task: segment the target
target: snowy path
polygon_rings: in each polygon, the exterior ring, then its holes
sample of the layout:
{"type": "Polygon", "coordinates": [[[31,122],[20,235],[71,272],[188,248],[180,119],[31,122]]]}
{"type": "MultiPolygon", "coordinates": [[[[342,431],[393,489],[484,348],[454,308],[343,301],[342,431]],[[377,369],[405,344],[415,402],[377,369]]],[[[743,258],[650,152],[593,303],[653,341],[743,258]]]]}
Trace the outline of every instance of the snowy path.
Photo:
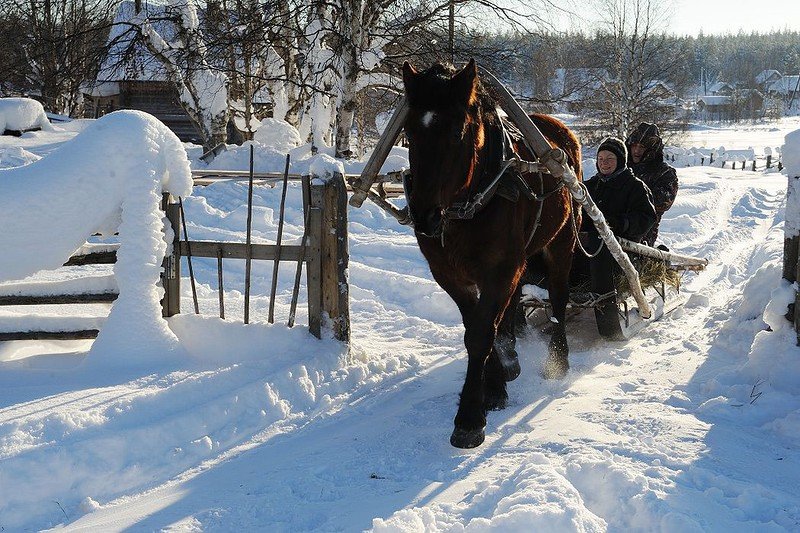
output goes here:
{"type": "MultiPolygon", "coordinates": [[[[142,471],[131,477],[132,487],[95,488],[98,500],[104,490],[117,498],[70,524],[65,530],[92,530],[96,528],[246,530],[269,524],[272,530],[346,531],[370,528],[396,530],[496,529],[653,531],[789,529],[800,517],[793,477],[779,472],[799,472],[797,455],[764,443],[756,429],[731,422],[721,428],[702,409],[708,382],[729,363],[722,359],[732,348],[724,337],[726,322],[741,302],[744,284],[777,248],[773,231],[783,198],[781,177],[759,177],[760,184],[721,172],[686,168],[680,176],[688,184],[665,225],[664,238],[678,250],[710,257],[710,269],[689,281],[690,303],[625,344],[604,342],[593,332],[591,320],[581,317],[570,337],[572,370],[566,381],[544,382],[537,373],[546,345],[535,333],[519,344],[525,373],[509,387],[511,407],[490,415],[486,443],[476,451],[460,452],[447,443],[464,368],[459,318],[445,298],[430,282],[408,236],[355,230],[352,240],[355,356],[344,372],[356,374],[360,358],[395,361],[375,372],[373,383],[361,376],[346,378],[327,402],[321,402],[319,392],[303,406],[296,389],[285,383],[274,388],[286,402],[284,416],[269,425],[230,400],[232,396],[253,409],[266,382],[275,383],[276,365],[249,364],[210,371],[146,378],[97,390],[75,390],[0,410],[2,424],[34,436],[33,426],[55,430],[54,410],[78,427],[77,412],[89,419],[108,417],[79,437],[58,440],[70,448],[162,438],[162,445],[145,444],[142,454],[165,454],[161,461],[147,461],[152,481],[143,483],[142,471]],[[210,451],[171,450],[200,419],[206,424],[196,446],[210,451]],[[787,456],[781,465],[741,465],[737,456],[756,449],[761,456],[787,456]],[[219,441],[232,424],[242,436],[219,441]],[[157,403],[158,417],[148,413],[157,403]]],[[[40,438],[21,448],[33,454],[25,468],[47,456],[40,438]]],[[[146,461],[130,451],[122,455],[133,466],[146,461]]],[[[749,343],[736,346],[739,358],[747,356],[749,343]]],[[[324,378],[311,388],[324,388],[324,378]]]]}
{"type": "MultiPolygon", "coordinates": [[[[662,239],[679,252],[706,257],[712,262],[704,273],[688,276],[689,303],[627,342],[611,343],[598,339],[591,317],[577,317],[569,332],[572,370],[565,380],[549,382],[538,377],[547,342],[534,333],[518,344],[524,374],[509,386],[510,407],[489,415],[486,444],[471,452],[452,449],[447,442],[466,365],[459,315],[449,298],[434,284],[410,234],[373,207],[351,212],[350,231],[353,350],[346,356],[335,342],[313,340],[303,329],[264,324],[242,325],[242,263],[226,265],[226,323],[210,317],[216,312],[216,271],[213,262],[196,261],[201,309],[209,318],[180,315],[170,325],[194,359],[179,367],[150,368],[143,372],[99,372],[82,363],[87,343],[0,346],[0,528],[16,531],[60,527],[67,531],[125,530],[216,531],[355,531],[372,528],[381,531],[785,531],[800,525],[798,427],[799,396],[738,370],[746,363],[756,334],[766,328],[761,317],[780,270],[785,176],[705,168],[680,169],[681,193],[662,224],[662,239]]],[[[224,237],[241,241],[243,185],[222,183],[199,190],[185,201],[192,238],[224,237]]],[[[254,227],[256,238],[274,240],[278,189],[257,188],[254,227]]],[[[279,279],[278,317],[286,315],[294,268],[284,268],[279,279]]],[[[287,211],[286,242],[300,238],[302,215],[295,203],[287,211]]],[[[254,294],[263,294],[270,283],[269,267],[254,268],[254,294]]],[[[256,296],[253,315],[262,317],[268,300],[256,296]]],[[[0,328],[19,316],[0,316],[0,328]]]]}

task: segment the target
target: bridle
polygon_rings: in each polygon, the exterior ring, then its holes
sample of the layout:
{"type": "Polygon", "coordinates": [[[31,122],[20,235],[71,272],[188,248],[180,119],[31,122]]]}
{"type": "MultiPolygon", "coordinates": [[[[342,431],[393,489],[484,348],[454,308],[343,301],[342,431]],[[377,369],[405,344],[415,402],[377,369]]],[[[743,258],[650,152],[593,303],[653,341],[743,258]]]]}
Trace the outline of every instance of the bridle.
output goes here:
{"type": "MultiPolygon", "coordinates": [[[[539,190],[538,194],[533,191],[515,166],[522,161],[515,149],[509,128],[515,129],[512,124],[506,122],[501,116],[498,109],[496,127],[487,127],[485,122],[481,125],[489,132],[485,132],[488,145],[489,157],[485,159],[478,176],[474,175],[464,199],[454,201],[442,210],[442,222],[433,236],[441,238],[443,247],[446,227],[451,220],[471,220],[486,207],[495,196],[499,195],[513,202],[517,202],[520,195],[531,201],[538,202],[533,225],[526,242],[526,249],[532,240],[540,224],[544,200],[562,190],[566,184],[560,179],[553,189],[545,193],[543,172],[539,172],[539,190]]],[[[410,202],[413,178],[410,172],[405,172],[402,177],[404,191],[408,202],[410,202]]],[[[472,161],[480,161],[474,142],[469,142],[473,147],[472,161]]],[[[410,222],[413,226],[414,221],[409,208],[408,212],[410,222]]]]}

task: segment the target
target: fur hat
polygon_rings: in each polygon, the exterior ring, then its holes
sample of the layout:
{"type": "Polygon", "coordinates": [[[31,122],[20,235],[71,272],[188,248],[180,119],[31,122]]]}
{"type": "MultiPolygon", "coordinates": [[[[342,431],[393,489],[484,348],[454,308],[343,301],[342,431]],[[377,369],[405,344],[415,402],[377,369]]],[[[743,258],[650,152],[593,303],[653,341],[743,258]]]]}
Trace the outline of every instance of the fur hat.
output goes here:
{"type": "Polygon", "coordinates": [[[652,159],[663,159],[663,141],[660,135],[660,132],[656,124],[642,122],[637,127],[626,139],[626,145],[630,151],[631,145],[638,144],[644,145],[645,151],[642,157],[642,161],[646,161],[652,159]]]}
{"type": "Polygon", "coordinates": [[[623,141],[615,137],[608,137],[602,141],[597,151],[598,152],[605,150],[614,153],[617,157],[617,166],[615,170],[619,170],[627,165],[627,155],[628,157],[627,149],[623,141]]]}

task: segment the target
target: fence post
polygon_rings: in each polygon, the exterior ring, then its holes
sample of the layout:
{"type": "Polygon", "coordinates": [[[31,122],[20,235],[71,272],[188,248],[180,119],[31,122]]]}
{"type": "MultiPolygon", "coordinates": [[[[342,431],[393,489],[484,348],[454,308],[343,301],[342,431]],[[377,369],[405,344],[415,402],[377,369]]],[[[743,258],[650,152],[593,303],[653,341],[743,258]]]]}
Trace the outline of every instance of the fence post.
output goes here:
{"type": "Polygon", "coordinates": [[[316,338],[321,338],[322,308],[321,277],[321,243],[323,230],[322,225],[323,187],[315,176],[310,176],[310,182],[308,224],[308,251],[306,257],[306,265],[309,321],[309,330],[316,338]]]}
{"type": "Polygon", "coordinates": [[[350,338],[349,293],[348,271],[349,259],[347,228],[347,194],[344,176],[336,174],[330,179],[313,178],[311,186],[310,255],[308,264],[309,326],[312,333],[319,338],[323,314],[327,316],[335,338],[348,343],[350,338]]]}
{"type": "Polygon", "coordinates": [[[162,208],[165,212],[173,232],[172,253],[166,256],[162,264],[163,268],[161,276],[163,288],[165,292],[162,302],[162,317],[169,317],[180,313],[180,277],[181,273],[180,264],[180,209],[178,204],[170,202],[170,195],[165,192],[162,196],[162,208]]]}
{"type": "Polygon", "coordinates": [[[322,286],[323,310],[329,317],[335,338],[343,342],[350,342],[349,292],[348,270],[349,264],[349,255],[347,225],[348,224],[346,183],[343,175],[335,174],[333,179],[327,180],[325,191],[323,214],[323,228],[328,230],[323,233],[322,246],[322,286]]]}

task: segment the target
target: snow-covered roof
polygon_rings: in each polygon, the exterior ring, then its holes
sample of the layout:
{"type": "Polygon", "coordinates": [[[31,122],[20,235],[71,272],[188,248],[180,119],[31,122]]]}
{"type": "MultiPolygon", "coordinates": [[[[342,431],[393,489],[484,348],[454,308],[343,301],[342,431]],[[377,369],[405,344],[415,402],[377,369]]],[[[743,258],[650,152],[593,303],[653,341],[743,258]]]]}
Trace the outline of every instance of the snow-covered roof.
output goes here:
{"type": "MultiPolygon", "coordinates": [[[[133,49],[129,51],[137,34],[130,22],[136,15],[135,4],[132,0],[123,0],[118,7],[108,41],[110,46],[109,53],[102,64],[97,77],[97,82],[111,82],[127,80],[148,81],[166,81],[167,77],[163,66],[140,44],[133,45],[133,49]]],[[[175,39],[175,29],[171,23],[163,19],[169,6],[163,1],[155,0],[142,3],[142,9],[147,15],[156,31],[168,42],[175,39]]]]}
{"type": "Polygon", "coordinates": [[[717,93],[721,91],[726,90],[732,91],[734,88],[730,83],[721,81],[715,83],[708,88],[708,91],[713,94],[717,93]]]}
{"type": "Polygon", "coordinates": [[[755,78],[755,82],[758,84],[762,84],[767,82],[773,79],[777,79],[782,76],[780,72],[776,70],[772,69],[768,69],[760,72],[755,78]]]}
{"type": "Polygon", "coordinates": [[[767,92],[787,95],[797,90],[798,90],[798,80],[800,76],[795,75],[793,76],[784,76],[777,80],[771,83],[767,87],[767,92]]]}
{"type": "Polygon", "coordinates": [[[676,94],[674,90],[670,84],[660,80],[651,80],[650,82],[646,83],[643,92],[646,94],[655,93],[659,96],[675,96],[676,94]]]}
{"type": "Polygon", "coordinates": [[[721,95],[703,95],[698,98],[698,104],[702,103],[707,106],[717,106],[730,104],[731,100],[731,96],[721,95]]]}

